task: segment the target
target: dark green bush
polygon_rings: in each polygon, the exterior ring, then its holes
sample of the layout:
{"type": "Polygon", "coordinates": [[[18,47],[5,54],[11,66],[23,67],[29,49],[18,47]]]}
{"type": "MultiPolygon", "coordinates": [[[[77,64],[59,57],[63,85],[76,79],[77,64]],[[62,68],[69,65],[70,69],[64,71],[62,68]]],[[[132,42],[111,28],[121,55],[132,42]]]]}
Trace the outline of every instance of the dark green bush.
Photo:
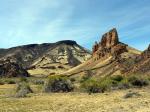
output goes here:
{"type": "Polygon", "coordinates": [[[15,97],[19,98],[20,97],[26,97],[28,95],[26,94],[32,93],[33,93],[33,92],[29,85],[25,82],[22,82],[17,84],[15,97]]]}
{"type": "Polygon", "coordinates": [[[147,79],[145,78],[138,77],[134,76],[132,76],[128,78],[129,83],[133,86],[137,87],[141,87],[149,85],[149,83],[147,79]]]}
{"type": "Polygon", "coordinates": [[[68,78],[59,76],[50,76],[49,78],[44,85],[44,92],[71,92],[73,90],[73,86],[71,82],[68,78]]]}
{"type": "Polygon", "coordinates": [[[124,77],[120,75],[115,75],[117,76],[112,76],[111,79],[118,82],[122,81],[124,78],[124,77]]]}

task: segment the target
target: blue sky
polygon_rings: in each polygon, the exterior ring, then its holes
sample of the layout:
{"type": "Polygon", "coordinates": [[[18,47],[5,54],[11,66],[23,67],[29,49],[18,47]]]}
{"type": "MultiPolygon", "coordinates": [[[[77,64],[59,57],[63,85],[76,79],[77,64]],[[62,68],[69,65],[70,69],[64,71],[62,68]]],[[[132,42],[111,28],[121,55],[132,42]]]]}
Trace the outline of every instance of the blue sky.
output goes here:
{"type": "Polygon", "coordinates": [[[150,44],[150,0],[0,0],[0,48],[7,48],[20,45],[26,44],[39,43],[44,43],[55,42],[61,40],[74,40],[85,47],[91,49],[92,44],[97,40],[98,42],[100,39],[102,34],[114,27],[116,27],[118,31],[119,35],[121,41],[129,45],[138,49],[143,50],[147,48],[148,44],[150,44]]]}

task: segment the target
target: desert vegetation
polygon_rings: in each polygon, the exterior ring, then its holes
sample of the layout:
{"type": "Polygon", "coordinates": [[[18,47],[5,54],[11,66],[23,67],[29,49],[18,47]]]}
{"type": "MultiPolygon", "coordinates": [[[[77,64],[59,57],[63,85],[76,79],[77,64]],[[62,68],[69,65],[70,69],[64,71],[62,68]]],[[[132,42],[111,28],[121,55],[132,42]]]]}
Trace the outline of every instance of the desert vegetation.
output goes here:
{"type": "Polygon", "coordinates": [[[51,76],[51,78],[50,76],[46,82],[45,81],[44,88],[44,92],[69,92],[73,91],[73,86],[71,82],[67,77],[55,76],[51,76]]]}

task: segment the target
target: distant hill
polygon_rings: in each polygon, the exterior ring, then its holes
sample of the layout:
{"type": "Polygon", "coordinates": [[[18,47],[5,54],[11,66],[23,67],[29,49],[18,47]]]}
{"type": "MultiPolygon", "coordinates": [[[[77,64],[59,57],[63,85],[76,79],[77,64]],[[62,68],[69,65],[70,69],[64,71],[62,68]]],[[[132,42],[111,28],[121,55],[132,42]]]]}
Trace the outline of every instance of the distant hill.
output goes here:
{"type": "Polygon", "coordinates": [[[15,62],[22,66],[23,68],[27,69],[30,74],[33,75],[44,75],[55,74],[63,72],[84,62],[88,59],[89,59],[91,55],[89,50],[87,50],[79,45],[74,41],[70,40],[63,40],[65,41],[61,41],[54,43],[35,44],[27,45],[20,46],[7,49],[0,49],[0,59],[8,59],[13,62],[15,62]]]}

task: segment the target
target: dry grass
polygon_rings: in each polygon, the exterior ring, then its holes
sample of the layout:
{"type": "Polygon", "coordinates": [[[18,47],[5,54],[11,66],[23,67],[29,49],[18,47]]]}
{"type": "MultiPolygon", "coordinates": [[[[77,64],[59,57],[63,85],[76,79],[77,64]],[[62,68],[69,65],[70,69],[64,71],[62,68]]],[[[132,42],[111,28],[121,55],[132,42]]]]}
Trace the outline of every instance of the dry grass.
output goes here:
{"type": "Polygon", "coordinates": [[[132,89],[131,91],[137,92],[142,95],[141,96],[134,98],[136,97],[125,99],[122,97],[130,90],[122,90],[110,92],[102,94],[95,94],[89,95],[85,93],[65,93],[51,94],[39,93],[31,94],[30,97],[24,98],[15,98],[7,97],[8,91],[10,92],[14,86],[15,85],[4,85],[0,86],[0,112],[150,112],[150,90],[147,86],[147,88],[139,89],[132,89]]]}

